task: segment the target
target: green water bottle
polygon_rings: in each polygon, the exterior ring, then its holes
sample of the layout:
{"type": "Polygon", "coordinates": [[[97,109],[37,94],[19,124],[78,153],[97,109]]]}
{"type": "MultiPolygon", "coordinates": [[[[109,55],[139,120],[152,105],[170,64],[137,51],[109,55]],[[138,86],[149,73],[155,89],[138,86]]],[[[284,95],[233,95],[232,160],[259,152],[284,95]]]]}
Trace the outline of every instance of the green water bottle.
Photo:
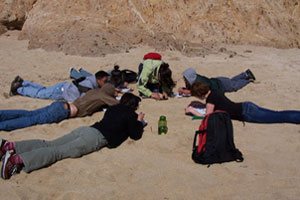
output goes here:
{"type": "Polygon", "coordinates": [[[160,135],[164,135],[166,134],[168,130],[166,116],[160,116],[158,123],[158,134],[160,135]]]}

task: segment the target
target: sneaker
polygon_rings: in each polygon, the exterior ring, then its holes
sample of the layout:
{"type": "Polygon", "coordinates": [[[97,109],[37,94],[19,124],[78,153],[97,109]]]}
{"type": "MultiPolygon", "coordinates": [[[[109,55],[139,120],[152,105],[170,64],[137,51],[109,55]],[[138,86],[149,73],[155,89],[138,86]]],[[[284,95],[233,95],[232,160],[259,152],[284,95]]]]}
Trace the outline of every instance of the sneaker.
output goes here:
{"type": "Polygon", "coordinates": [[[17,93],[17,89],[21,86],[22,86],[23,80],[20,76],[16,76],[14,80],[12,81],[10,90],[9,95],[12,96],[19,94],[17,93]]]}
{"type": "Polygon", "coordinates": [[[4,179],[8,179],[13,175],[21,170],[21,165],[15,163],[14,156],[15,154],[8,151],[7,151],[4,157],[3,166],[2,164],[1,173],[1,177],[4,179]]]}
{"type": "Polygon", "coordinates": [[[4,149],[4,145],[8,142],[5,140],[0,138],[0,161],[1,161],[6,152],[4,149]]]}
{"type": "Polygon", "coordinates": [[[246,73],[249,80],[254,80],[252,81],[256,80],[256,79],[254,75],[250,69],[248,69],[244,72],[246,73]]]}

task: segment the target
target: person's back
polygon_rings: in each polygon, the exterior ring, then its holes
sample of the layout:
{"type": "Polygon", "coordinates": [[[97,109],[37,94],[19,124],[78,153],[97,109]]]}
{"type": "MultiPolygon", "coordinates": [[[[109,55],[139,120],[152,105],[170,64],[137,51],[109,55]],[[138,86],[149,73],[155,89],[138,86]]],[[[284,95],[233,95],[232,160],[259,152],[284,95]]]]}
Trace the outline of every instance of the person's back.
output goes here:
{"type": "Polygon", "coordinates": [[[138,115],[134,112],[127,106],[121,105],[122,104],[118,104],[108,108],[103,118],[100,122],[95,123],[92,127],[98,128],[100,131],[105,137],[109,142],[109,147],[113,148],[119,145],[129,137],[132,139],[136,140],[140,139],[142,135],[143,127],[142,123],[138,121],[137,120],[138,115]]]}
{"type": "Polygon", "coordinates": [[[78,109],[76,117],[82,117],[93,114],[95,112],[99,110],[102,106],[106,105],[110,106],[118,103],[118,102],[115,98],[115,88],[112,84],[108,83],[106,83],[102,88],[98,88],[91,90],[88,91],[85,96],[74,101],[73,103],[76,107],[78,109]]]}
{"type": "Polygon", "coordinates": [[[251,82],[255,81],[256,79],[254,75],[250,69],[247,69],[246,71],[239,74],[231,78],[225,77],[221,77],[209,78],[205,76],[196,73],[196,71],[192,68],[188,68],[182,73],[183,75],[186,86],[185,88],[179,88],[178,90],[179,94],[182,94],[189,95],[192,84],[202,82],[209,86],[210,90],[217,90],[223,93],[228,92],[232,92],[237,91],[245,86],[251,82]]]}
{"type": "Polygon", "coordinates": [[[107,82],[108,74],[101,70],[96,73],[95,75],[89,76],[85,78],[81,81],[74,84],[74,82],[61,82],[54,85],[45,87],[45,86],[38,84],[25,80],[18,76],[12,81],[10,91],[10,96],[17,95],[27,96],[33,98],[49,99],[56,100],[65,100],[69,102],[72,102],[81,97],[84,96],[85,92],[91,89],[94,89],[102,86],[107,82]]]}
{"type": "Polygon", "coordinates": [[[143,126],[142,122],[138,118],[140,117],[135,112],[136,108],[137,109],[140,98],[137,97],[130,93],[125,93],[121,99],[120,104],[115,105],[108,108],[104,115],[103,119],[99,122],[98,122],[91,126],[100,131],[108,141],[108,147],[113,148],[118,146],[129,137],[132,139],[137,140],[142,137],[143,130],[143,126]],[[126,97],[128,97],[129,101],[126,101],[126,97]]]}
{"type": "Polygon", "coordinates": [[[65,100],[69,102],[72,102],[79,98],[81,98],[85,95],[87,91],[98,88],[101,88],[107,81],[109,74],[101,70],[94,75],[88,76],[82,79],[82,81],[76,82],[76,80],[72,82],[68,82],[64,84],[62,95],[65,100]]]}
{"type": "Polygon", "coordinates": [[[164,63],[160,60],[156,60],[148,59],[143,61],[143,68],[141,72],[139,74],[137,85],[138,90],[147,96],[149,96],[151,95],[151,91],[144,87],[148,83],[155,84],[159,83],[158,74],[159,68],[162,63],[164,63]]]}
{"type": "Polygon", "coordinates": [[[209,78],[205,76],[196,73],[196,71],[192,68],[188,68],[182,73],[185,80],[186,86],[186,88],[190,90],[192,84],[200,82],[202,82],[209,86],[210,89],[218,90],[222,92],[224,92],[224,88],[219,80],[215,78],[209,78]]]}
{"type": "Polygon", "coordinates": [[[172,72],[169,67],[169,64],[159,60],[146,59],[143,62],[139,67],[138,79],[137,84],[137,88],[140,94],[143,98],[148,98],[150,97],[158,100],[161,99],[168,99],[168,95],[172,95],[172,91],[175,85],[175,84],[172,78],[172,72]],[[162,93],[162,96],[159,95],[159,93],[162,93]]]}
{"type": "Polygon", "coordinates": [[[224,88],[221,81],[219,79],[215,78],[208,78],[202,75],[198,74],[197,73],[197,77],[195,82],[194,83],[200,82],[200,81],[206,84],[211,88],[209,89],[216,90],[217,90],[224,93],[224,88]]]}
{"type": "MultiPolygon", "coordinates": [[[[63,88],[62,95],[64,99],[70,102],[72,102],[79,98],[83,97],[85,94],[85,92],[81,92],[76,85],[72,82],[69,82],[65,83],[63,88]]],[[[94,75],[86,77],[83,81],[82,81],[78,83],[78,85],[89,89],[93,89],[98,88],[97,81],[96,83],[96,78],[94,75]]]]}

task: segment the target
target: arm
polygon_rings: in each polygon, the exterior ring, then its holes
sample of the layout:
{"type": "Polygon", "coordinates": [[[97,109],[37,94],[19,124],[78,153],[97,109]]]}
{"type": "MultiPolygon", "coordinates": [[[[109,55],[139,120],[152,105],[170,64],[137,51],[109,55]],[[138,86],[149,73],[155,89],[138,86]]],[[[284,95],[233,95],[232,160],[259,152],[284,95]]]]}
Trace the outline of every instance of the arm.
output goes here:
{"type": "Polygon", "coordinates": [[[191,113],[192,114],[195,116],[205,117],[203,116],[206,116],[198,112],[194,109],[195,108],[189,105],[185,108],[185,114],[191,113]]]}
{"type": "Polygon", "coordinates": [[[180,94],[190,95],[191,93],[189,89],[183,88],[179,88],[178,91],[179,95],[180,94]]]}
{"type": "Polygon", "coordinates": [[[136,119],[136,114],[129,116],[128,115],[128,120],[129,134],[130,138],[134,140],[137,140],[141,138],[143,133],[143,125],[141,121],[142,119],[143,121],[144,113],[140,113],[136,119]]]}
{"type": "Polygon", "coordinates": [[[213,112],[214,110],[215,105],[210,103],[207,103],[206,106],[206,115],[207,115],[213,112]]]}
{"type": "Polygon", "coordinates": [[[137,120],[132,121],[131,119],[131,122],[128,124],[129,128],[129,137],[134,140],[138,140],[141,139],[142,136],[144,131],[143,124],[141,121],[137,120]]]}
{"type": "Polygon", "coordinates": [[[105,100],[104,103],[109,106],[115,105],[119,103],[119,102],[116,98],[112,97],[110,98],[105,100]]]}

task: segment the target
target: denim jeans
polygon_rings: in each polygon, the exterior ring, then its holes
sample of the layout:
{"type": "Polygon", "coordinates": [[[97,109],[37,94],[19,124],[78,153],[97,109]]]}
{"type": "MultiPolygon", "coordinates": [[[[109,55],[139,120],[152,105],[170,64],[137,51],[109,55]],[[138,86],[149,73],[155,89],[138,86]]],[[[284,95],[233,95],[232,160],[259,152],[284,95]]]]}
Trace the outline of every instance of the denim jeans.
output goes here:
{"type": "Polygon", "coordinates": [[[83,126],[76,129],[71,132],[70,133],[52,141],[38,140],[29,140],[25,141],[15,142],[15,146],[16,154],[20,155],[23,161],[24,165],[24,171],[28,173],[32,171],[49,165],[63,159],[68,158],[76,158],[92,152],[100,150],[103,147],[107,145],[107,141],[100,131],[92,127],[83,126]]]}
{"type": "Polygon", "coordinates": [[[275,111],[262,108],[251,102],[244,102],[242,105],[243,109],[242,113],[243,115],[244,121],[248,122],[261,123],[289,123],[300,124],[300,111],[295,111],[291,110],[287,111],[275,111]]]}
{"type": "Polygon", "coordinates": [[[70,111],[66,110],[64,106],[65,102],[61,101],[56,101],[46,107],[31,111],[21,110],[0,110],[0,130],[10,131],[12,130],[19,129],[31,126],[38,124],[55,123],[57,123],[69,117],[70,111]]]}
{"type": "Polygon", "coordinates": [[[75,79],[79,79],[85,77],[87,77],[92,75],[94,74],[92,74],[81,68],[80,67],[79,71],[75,70],[77,69],[71,68],[70,73],[70,78],[75,79]]]}
{"type": "Polygon", "coordinates": [[[50,99],[55,100],[59,100],[63,99],[62,94],[63,91],[62,90],[63,87],[66,82],[57,83],[56,85],[47,87],[34,83],[24,80],[22,84],[22,86],[17,89],[18,94],[22,95],[23,96],[27,96],[33,98],[50,99]]]}
{"type": "Polygon", "coordinates": [[[232,78],[231,79],[226,77],[217,77],[222,83],[225,89],[225,92],[234,92],[244,87],[245,86],[249,83],[250,83],[250,79],[249,81],[247,75],[245,72],[243,72],[236,76],[235,76],[232,78]]]}

